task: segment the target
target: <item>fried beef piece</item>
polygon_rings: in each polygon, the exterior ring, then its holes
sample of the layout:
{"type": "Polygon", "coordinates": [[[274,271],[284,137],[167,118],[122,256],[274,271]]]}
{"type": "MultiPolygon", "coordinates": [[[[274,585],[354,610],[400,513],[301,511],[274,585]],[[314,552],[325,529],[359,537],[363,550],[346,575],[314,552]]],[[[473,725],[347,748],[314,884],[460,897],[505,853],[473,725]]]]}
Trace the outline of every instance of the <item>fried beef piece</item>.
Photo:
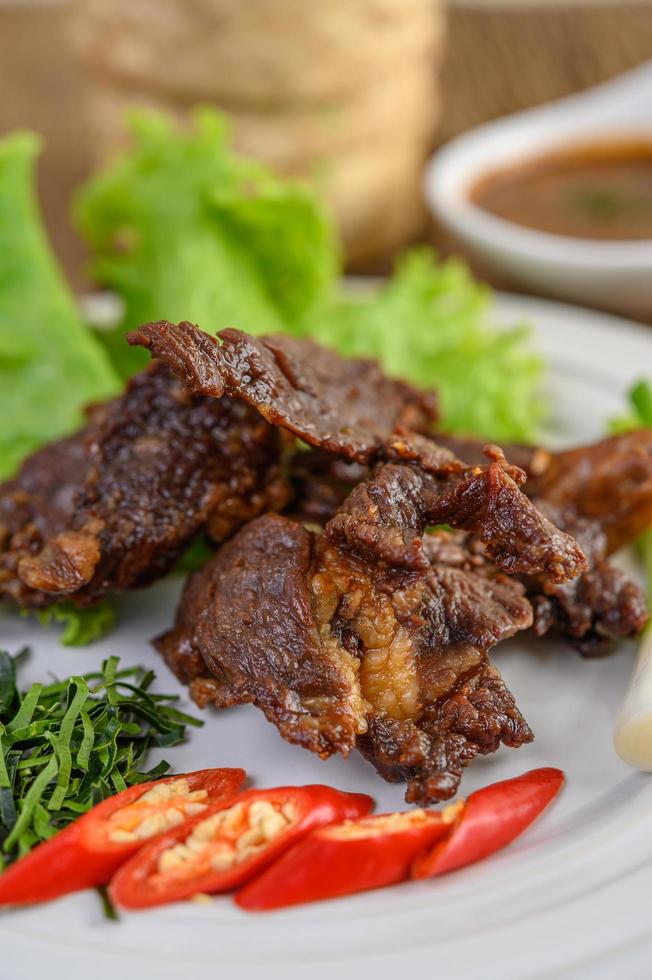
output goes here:
{"type": "Polygon", "coordinates": [[[173,629],[156,643],[179,677],[189,682],[195,700],[223,705],[255,702],[286,737],[324,756],[358,747],[386,779],[409,782],[407,800],[425,803],[454,796],[463,769],[476,755],[495,751],[501,741],[514,747],[532,739],[531,732],[486,654],[495,643],[532,624],[532,611],[522,584],[500,572],[484,557],[487,550],[508,568],[521,561],[530,570],[560,581],[581,570],[583,558],[576,545],[537,513],[514,482],[521,477],[494,451],[485,467],[466,468],[449,452],[414,437],[393,440],[386,450],[392,461],[381,465],[351,495],[320,536],[287,518],[265,515],[246,527],[190,582],[173,629]],[[466,527],[486,543],[474,551],[467,546],[467,536],[440,531],[421,540],[425,522],[441,510],[448,522],[466,527]],[[529,554],[517,558],[521,546],[529,554]]]}
{"type": "MultiPolygon", "coordinates": [[[[515,443],[501,443],[501,447],[510,463],[516,466],[524,471],[529,481],[538,476],[547,468],[550,462],[551,453],[544,448],[515,443]]],[[[468,464],[473,465],[482,465],[485,458],[484,450],[488,440],[438,433],[436,437],[438,444],[450,449],[453,453],[468,464]]],[[[529,482],[526,487],[529,496],[529,482]]]]}
{"type": "Polygon", "coordinates": [[[607,555],[631,542],[643,531],[652,525],[652,429],[643,429],[611,437],[594,444],[550,455],[548,464],[528,485],[528,494],[536,499],[542,499],[556,507],[575,514],[579,517],[597,521],[607,537],[607,555]]]}
{"type": "Polygon", "coordinates": [[[288,460],[288,474],[293,490],[293,496],[290,517],[323,527],[334,515],[356,485],[368,477],[368,467],[354,462],[348,462],[333,454],[319,449],[297,450],[288,460]]]}
{"type": "Polygon", "coordinates": [[[86,429],[74,436],[49,444],[26,459],[16,477],[0,486],[0,598],[7,599],[24,607],[39,608],[51,602],[52,598],[40,591],[31,588],[18,577],[18,567],[21,561],[40,552],[47,540],[68,528],[72,518],[75,496],[88,474],[90,464],[86,450],[86,429]]]}
{"type": "Polygon", "coordinates": [[[551,631],[561,632],[584,657],[602,656],[610,651],[611,641],[618,638],[631,638],[637,635],[647,623],[648,615],[644,591],[607,558],[607,536],[596,521],[578,517],[572,511],[563,512],[541,501],[540,506],[557,525],[563,527],[576,538],[588,560],[589,569],[573,581],[558,585],[535,579],[527,581],[528,593],[534,612],[534,632],[540,637],[551,631]]]}
{"type": "MultiPolygon", "coordinates": [[[[309,588],[313,557],[314,536],[301,525],[276,515],[266,515],[244,527],[190,583],[182,604],[175,634],[158,640],[158,647],[187,674],[193,645],[200,650],[213,683],[210,699],[220,707],[249,702],[257,704],[285,738],[325,756],[337,751],[349,752],[363,718],[363,706],[356,675],[360,662],[347,652],[342,655],[336,645],[320,635],[309,588]],[[179,640],[186,641],[185,655],[178,659],[179,640]],[[189,645],[187,628],[194,617],[195,627],[189,645]]],[[[193,694],[203,700],[208,690],[205,682],[190,687],[193,694]]]]}
{"type": "Polygon", "coordinates": [[[188,584],[173,629],[155,643],[199,705],[256,703],[286,739],[324,756],[358,747],[385,779],[410,782],[407,799],[425,804],[454,795],[464,766],[477,754],[496,751],[501,740],[514,747],[532,739],[530,731],[485,653],[490,646],[530,624],[532,612],[521,585],[505,576],[483,577],[460,547],[450,545],[445,531],[428,573],[377,569],[354,555],[344,553],[299,524],[277,515],[265,515],[243,528],[188,584]]]}
{"type": "MultiPolygon", "coordinates": [[[[528,593],[535,612],[534,630],[540,637],[552,630],[563,633],[584,656],[598,656],[609,652],[612,639],[634,637],[641,631],[648,620],[644,592],[607,559],[609,554],[631,541],[652,522],[652,430],[641,430],[609,438],[594,444],[558,453],[524,447],[510,447],[510,459],[517,459],[530,475],[524,490],[554,523],[577,539],[588,560],[588,570],[580,577],[566,584],[555,585],[530,577],[527,581],[528,593]]],[[[480,460],[482,443],[450,438],[444,441],[470,463],[480,460]]]]}
{"type": "Polygon", "coordinates": [[[502,569],[510,573],[540,574],[547,580],[562,582],[573,578],[586,568],[586,561],[576,541],[553,525],[520,490],[526,475],[519,469],[509,465],[498,447],[487,447],[486,453],[489,463],[483,466],[468,467],[447,450],[420,436],[398,437],[386,446],[385,456],[393,461],[381,466],[369,480],[356,487],[327,527],[326,534],[331,541],[343,543],[356,552],[396,567],[425,569],[428,560],[423,556],[422,536],[426,525],[447,524],[477,533],[489,557],[502,569]]]}
{"type": "Polygon", "coordinates": [[[279,433],[243,402],[190,396],[164,365],[157,365],[130,381],[124,395],[107,407],[103,418],[86,433],[90,468],[76,495],[72,520],[45,543],[41,552],[20,558],[18,576],[29,588],[58,596],[68,595],[79,604],[91,603],[107,592],[145,585],[166,572],[200,530],[205,529],[218,542],[263,510],[281,508],[287,500],[285,483],[278,475],[279,433]]]}
{"type": "Polygon", "coordinates": [[[175,371],[190,392],[218,397],[225,394],[244,400],[254,407],[272,424],[286,429],[309,444],[361,463],[367,463],[376,456],[388,438],[400,424],[416,432],[426,432],[437,414],[434,393],[418,391],[404,382],[387,378],[374,360],[345,359],[311,341],[282,335],[255,337],[232,329],[220,331],[216,340],[189,323],[174,324],[162,321],[145,325],[129,335],[129,343],[143,345],[175,371]]]}
{"type": "MultiPolygon", "coordinates": [[[[567,515],[567,520],[576,517],[596,521],[606,534],[606,553],[610,554],[632,541],[652,524],[652,429],[642,429],[614,436],[594,443],[559,452],[552,452],[541,448],[512,445],[504,447],[508,459],[524,470],[529,478],[524,491],[535,501],[543,500],[567,515]]],[[[450,449],[470,465],[481,462],[485,445],[482,441],[438,436],[438,442],[450,449]]]]}

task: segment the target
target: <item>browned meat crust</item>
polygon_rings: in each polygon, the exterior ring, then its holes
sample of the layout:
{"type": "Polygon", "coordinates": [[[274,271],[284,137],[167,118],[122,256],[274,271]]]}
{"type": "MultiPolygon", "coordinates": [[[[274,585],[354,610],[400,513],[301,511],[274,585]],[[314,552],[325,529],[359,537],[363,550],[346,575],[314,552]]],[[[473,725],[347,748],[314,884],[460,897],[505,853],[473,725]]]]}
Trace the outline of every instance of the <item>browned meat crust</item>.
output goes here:
{"type": "Polygon", "coordinates": [[[448,696],[443,696],[429,706],[417,725],[410,721],[398,721],[385,715],[375,715],[370,718],[368,734],[358,740],[358,748],[373,765],[381,776],[390,782],[408,782],[406,801],[422,805],[433,801],[449,799],[457,792],[464,768],[478,755],[493,754],[501,744],[515,748],[532,740],[532,733],[515,704],[513,696],[506,687],[497,669],[486,662],[480,662],[476,671],[460,681],[448,696]]]}
{"type": "Polygon", "coordinates": [[[220,706],[253,701],[287,738],[323,755],[359,748],[386,779],[409,781],[407,799],[425,804],[454,795],[464,767],[479,753],[494,752],[500,743],[517,746],[533,736],[486,654],[495,643],[531,625],[533,615],[522,584],[500,573],[483,557],[487,552],[510,569],[516,562],[548,579],[566,580],[584,567],[580,548],[539,514],[515,482],[523,478],[494,450],[486,466],[467,468],[449,452],[417,437],[394,439],[385,450],[392,461],[379,466],[351,495],[320,536],[285,518],[268,515],[245,527],[188,586],[174,629],[156,643],[180,678],[190,680],[193,696],[202,703],[213,701],[220,706]],[[472,531],[483,544],[473,551],[464,536],[441,532],[421,538],[431,515],[472,531]]]}
{"type": "Polygon", "coordinates": [[[101,418],[85,435],[90,467],[76,494],[72,519],[48,539],[40,552],[22,557],[18,563],[19,578],[31,589],[57,596],[68,595],[79,604],[91,603],[109,591],[144,586],[167,571],[196,534],[205,527],[216,540],[224,539],[243,523],[265,510],[280,508],[287,502],[286,485],[278,476],[279,434],[246,404],[227,398],[219,400],[191,396],[162,364],[133,378],[122,397],[109,405],[101,418]]]}
{"type": "Polygon", "coordinates": [[[596,521],[578,517],[572,512],[561,512],[541,501],[540,505],[555,523],[573,534],[587,557],[589,569],[573,581],[558,585],[534,579],[527,582],[528,594],[534,610],[534,632],[540,637],[551,631],[561,632],[584,657],[602,656],[609,652],[614,639],[635,637],[647,624],[648,614],[644,592],[607,558],[607,537],[596,521]]]}
{"type": "Polygon", "coordinates": [[[277,515],[267,515],[249,524],[223,549],[202,574],[204,611],[197,621],[194,638],[208,669],[218,683],[211,699],[221,706],[249,702],[256,702],[285,738],[323,755],[350,751],[362,718],[362,703],[356,676],[359,664],[356,658],[340,651],[321,637],[309,587],[313,563],[313,535],[302,526],[277,515]]]}
{"type": "MultiPolygon", "coordinates": [[[[501,447],[510,463],[523,470],[530,481],[542,473],[549,466],[552,453],[544,448],[515,443],[501,443],[501,447]]],[[[481,465],[484,461],[485,455],[484,450],[488,440],[438,433],[436,438],[439,444],[449,449],[457,456],[468,464],[473,465],[481,465]]],[[[528,494],[530,485],[528,481],[528,494]]]]}
{"type": "MultiPolygon", "coordinates": [[[[652,429],[641,429],[607,438],[598,442],[555,453],[536,447],[514,445],[504,446],[508,459],[528,473],[526,492],[533,500],[544,500],[567,515],[567,521],[573,516],[596,521],[606,535],[606,553],[610,554],[632,541],[652,524],[652,429]]],[[[471,465],[482,461],[484,442],[477,440],[438,436],[438,441],[471,465]]]]}
{"type": "Polygon", "coordinates": [[[576,542],[545,518],[519,488],[526,478],[522,471],[508,464],[498,447],[487,447],[488,465],[468,467],[447,450],[420,436],[399,437],[388,444],[385,455],[394,461],[380,467],[372,477],[356,487],[327,527],[326,533],[330,540],[344,542],[360,553],[398,567],[423,568],[422,537],[426,525],[448,524],[477,533],[489,557],[507,573],[542,574],[547,580],[562,582],[575,577],[586,568],[586,561],[576,542]]]}
{"type": "Polygon", "coordinates": [[[409,782],[408,800],[427,803],[454,795],[464,766],[477,754],[496,751],[500,741],[517,746],[533,736],[486,655],[489,646],[531,624],[531,609],[521,586],[507,577],[476,574],[475,559],[466,556],[460,566],[461,547],[449,542],[450,535],[441,531],[442,547],[432,548],[433,562],[429,573],[375,569],[356,556],[342,552],[289,519],[267,514],[244,528],[189,583],[173,629],[156,644],[200,705],[212,702],[221,707],[248,702],[257,704],[285,738],[324,756],[358,747],[386,779],[409,782]],[[456,563],[451,568],[438,559],[447,557],[456,563]]]}
{"type": "Polygon", "coordinates": [[[174,324],[163,321],[143,326],[129,335],[129,343],[143,345],[172,368],[192,393],[220,397],[225,394],[243,399],[253,406],[273,425],[282,427],[310,444],[359,462],[368,462],[375,456],[399,424],[418,432],[425,432],[436,417],[435,393],[418,391],[403,382],[386,378],[375,361],[343,358],[309,340],[278,336],[254,337],[236,330],[222,330],[215,339],[189,323],[174,324]]]}
{"type": "MultiPolygon", "coordinates": [[[[556,524],[577,539],[588,560],[589,568],[582,576],[566,584],[556,585],[532,577],[527,580],[529,596],[534,608],[534,630],[539,637],[553,630],[563,633],[584,656],[598,656],[610,652],[612,639],[635,637],[647,623],[648,615],[643,591],[607,559],[609,554],[632,541],[652,523],[652,430],[639,430],[559,453],[525,447],[510,447],[508,454],[528,471],[529,477],[525,490],[539,508],[556,524]]],[[[469,462],[477,462],[481,457],[482,443],[450,437],[443,441],[469,462]]]]}
{"type": "Polygon", "coordinates": [[[0,489],[0,598],[10,600],[24,607],[37,608],[52,602],[51,597],[38,590],[32,589],[18,578],[18,566],[21,560],[39,553],[48,539],[62,532],[70,526],[76,494],[86,478],[90,465],[86,449],[86,429],[74,436],[55,442],[36,452],[26,459],[16,477],[4,483],[0,489]]]}
{"type": "Polygon", "coordinates": [[[529,483],[528,494],[534,498],[543,499],[555,507],[574,513],[579,517],[597,521],[606,535],[608,555],[631,542],[648,527],[652,526],[652,429],[643,429],[611,437],[589,446],[584,446],[564,452],[550,454],[548,466],[529,483]]]}
{"type": "Polygon", "coordinates": [[[368,477],[369,469],[365,465],[344,460],[334,454],[318,449],[299,449],[289,457],[287,471],[293,490],[293,499],[291,505],[291,515],[297,519],[323,527],[334,515],[355,486],[368,477]]]}

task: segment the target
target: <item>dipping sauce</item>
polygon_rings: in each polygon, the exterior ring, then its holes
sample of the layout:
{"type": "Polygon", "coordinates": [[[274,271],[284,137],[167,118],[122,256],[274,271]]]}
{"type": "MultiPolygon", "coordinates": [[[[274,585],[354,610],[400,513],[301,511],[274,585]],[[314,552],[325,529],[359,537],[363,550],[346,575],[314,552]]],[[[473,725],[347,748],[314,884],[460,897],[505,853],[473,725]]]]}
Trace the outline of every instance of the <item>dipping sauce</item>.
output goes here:
{"type": "Polygon", "coordinates": [[[596,240],[652,240],[652,141],[629,140],[621,142],[593,143],[539,157],[490,174],[477,183],[470,195],[475,204],[502,218],[527,227],[559,235],[596,240]]]}

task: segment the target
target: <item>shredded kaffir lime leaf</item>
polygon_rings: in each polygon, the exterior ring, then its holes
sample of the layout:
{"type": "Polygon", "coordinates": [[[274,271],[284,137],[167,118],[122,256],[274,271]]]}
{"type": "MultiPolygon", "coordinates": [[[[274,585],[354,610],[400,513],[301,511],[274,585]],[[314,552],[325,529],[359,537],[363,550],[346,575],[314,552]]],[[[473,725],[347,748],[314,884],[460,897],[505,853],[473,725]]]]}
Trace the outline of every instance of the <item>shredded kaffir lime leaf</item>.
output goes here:
{"type": "Polygon", "coordinates": [[[117,656],[105,660],[100,671],[46,684],[36,683],[22,693],[17,686],[16,669],[26,651],[13,656],[0,650],[0,858],[5,866],[57,832],[103,799],[127,787],[162,776],[170,767],[164,760],[148,771],[141,770],[150,748],[175,746],[184,739],[187,725],[201,726],[201,721],[174,708],[177,696],[150,692],[155,675],[141,667],[120,669],[117,656]]]}

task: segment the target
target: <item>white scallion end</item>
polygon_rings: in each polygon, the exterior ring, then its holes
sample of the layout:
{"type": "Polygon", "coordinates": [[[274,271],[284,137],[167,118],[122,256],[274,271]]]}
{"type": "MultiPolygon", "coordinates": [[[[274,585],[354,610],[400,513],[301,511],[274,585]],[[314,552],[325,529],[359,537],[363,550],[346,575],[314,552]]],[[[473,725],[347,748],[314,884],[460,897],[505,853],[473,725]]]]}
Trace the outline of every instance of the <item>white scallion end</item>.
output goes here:
{"type": "Polygon", "coordinates": [[[652,626],[648,626],[641,639],[636,665],[624,700],[616,719],[614,731],[614,747],[621,759],[633,767],[645,771],[652,772],[652,626]]]}

